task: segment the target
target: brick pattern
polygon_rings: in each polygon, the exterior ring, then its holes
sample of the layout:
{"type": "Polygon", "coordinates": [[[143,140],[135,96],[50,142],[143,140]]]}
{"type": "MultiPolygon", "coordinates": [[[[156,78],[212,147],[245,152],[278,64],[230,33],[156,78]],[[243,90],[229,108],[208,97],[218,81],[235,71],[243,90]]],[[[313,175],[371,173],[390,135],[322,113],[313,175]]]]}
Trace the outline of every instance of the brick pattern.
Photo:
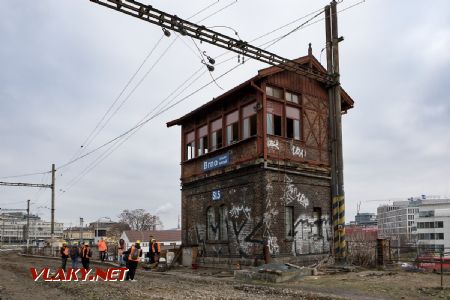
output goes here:
{"type": "Polygon", "coordinates": [[[264,242],[268,244],[273,257],[278,258],[298,256],[306,260],[311,255],[326,254],[330,252],[330,243],[332,239],[331,227],[329,221],[330,212],[329,189],[329,181],[325,179],[316,179],[282,171],[267,170],[258,165],[248,168],[205,179],[200,182],[183,186],[182,195],[182,241],[184,246],[198,246],[202,256],[211,258],[218,257],[256,259],[262,259],[264,242]],[[294,206],[294,217],[295,235],[291,237],[286,237],[285,220],[285,205],[294,206]],[[216,235],[210,234],[220,230],[220,211],[223,206],[227,213],[223,221],[226,229],[216,235]],[[212,200],[212,191],[220,191],[221,199],[217,201],[212,200]],[[210,206],[214,212],[214,218],[208,223],[207,211],[210,206]],[[321,210],[321,217],[314,216],[315,210],[321,210]],[[221,236],[215,241],[214,236],[221,236]]]}

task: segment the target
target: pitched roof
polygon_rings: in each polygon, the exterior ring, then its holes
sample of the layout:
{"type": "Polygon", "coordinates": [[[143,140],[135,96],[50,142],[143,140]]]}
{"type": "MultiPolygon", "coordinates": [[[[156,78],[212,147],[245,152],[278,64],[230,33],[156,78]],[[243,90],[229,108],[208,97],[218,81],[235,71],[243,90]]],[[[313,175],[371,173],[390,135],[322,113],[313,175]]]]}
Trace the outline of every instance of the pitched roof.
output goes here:
{"type": "Polygon", "coordinates": [[[149,230],[141,231],[132,230],[128,231],[124,231],[130,242],[132,242],[139,240],[142,242],[150,242],[150,235],[159,242],[174,242],[181,241],[181,230],[157,230],[155,231],[149,230]]]}
{"type": "MultiPolygon", "coordinates": [[[[177,119],[167,122],[167,128],[175,125],[181,125],[184,121],[188,119],[192,116],[217,103],[226,97],[240,90],[255,81],[277,73],[285,71],[283,68],[276,66],[270,66],[263,69],[258,70],[258,75],[251,78],[236,86],[230,90],[224,93],[201,106],[185,115],[177,119]]],[[[323,73],[327,73],[327,71],[316,58],[312,55],[308,55],[292,60],[295,62],[301,64],[309,64],[311,68],[318,72],[323,73]]],[[[343,103],[342,110],[346,111],[351,108],[353,108],[354,102],[353,100],[341,86],[341,100],[343,103]]]]}

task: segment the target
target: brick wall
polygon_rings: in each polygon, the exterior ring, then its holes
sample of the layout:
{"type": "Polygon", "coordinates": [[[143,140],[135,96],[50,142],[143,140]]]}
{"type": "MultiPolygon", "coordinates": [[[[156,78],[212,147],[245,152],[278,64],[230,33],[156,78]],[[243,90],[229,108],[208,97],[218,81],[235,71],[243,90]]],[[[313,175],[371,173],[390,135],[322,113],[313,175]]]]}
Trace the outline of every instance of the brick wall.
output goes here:
{"type": "MultiPolygon", "coordinates": [[[[264,168],[261,163],[252,166],[239,169],[186,184],[182,187],[182,239],[184,247],[198,246],[199,254],[206,258],[228,258],[253,260],[263,258],[263,245],[267,243],[274,259],[305,261],[317,256],[329,254],[332,235],[330,216],[330,194],[329,179],[302,175],[282,169],[278,171],[264,168]],[[285,206],[293,207],[294,234],[286,237],[285,206]],[[220,200],[212,201],[212,191],[220,191],[220,200]]],[[[309,172],[314,176],[320,173],[309,172]]]]}

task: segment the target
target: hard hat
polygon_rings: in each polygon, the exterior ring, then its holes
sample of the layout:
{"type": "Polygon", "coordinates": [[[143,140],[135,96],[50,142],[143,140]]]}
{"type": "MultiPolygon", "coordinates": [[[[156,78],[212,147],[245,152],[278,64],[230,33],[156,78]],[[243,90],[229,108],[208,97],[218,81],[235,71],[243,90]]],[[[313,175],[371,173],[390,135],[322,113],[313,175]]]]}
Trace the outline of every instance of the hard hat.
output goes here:
{"type": "Polygon", "coordinates": [[[151,239],[152,242],[157,241],[155,239],[151,239]]]}
{"type": "Polygon", "coordinates": [[[62,245],[67,245],[66,241],[65,243],[64,241],[62,245]]]}
{"type": "Polygon", "coordinates": [[[139,240],[137,240],[136,243],[139,244],[142,242],[139,240]]]}
{"type": "Polygon", "coordinates": [[[73,244],[76,245],[79,243],[75,241],[73,244]]]}

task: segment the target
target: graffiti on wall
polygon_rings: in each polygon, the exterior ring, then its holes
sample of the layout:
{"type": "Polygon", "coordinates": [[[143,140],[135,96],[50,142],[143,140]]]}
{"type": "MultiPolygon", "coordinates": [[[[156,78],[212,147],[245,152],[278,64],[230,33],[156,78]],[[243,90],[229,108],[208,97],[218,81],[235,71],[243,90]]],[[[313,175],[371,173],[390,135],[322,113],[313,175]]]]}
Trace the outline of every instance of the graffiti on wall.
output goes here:
{"type": "Polygon", "coordinates": [[[292,245],[292,255],[309,254],[316,254],[327,253],[330,248],[330,242],[332,238],[331,231],[331,225],[329,215],[312,214],[314,215],[300,214],[294,224],[294,239],[292,245]]]}
{"type": "Polygon", "coordinates": [[[246,219],[250,219],[250,214],[251,210],[248,206],[240,205],[232,205],[231,210],[230,208],[229,215],[233,218],[238,218],[241,213],[244,215],[245,215],[246,219]]]}
{"type": "Polygon", "coordinates": [[[286,205],[288,205],[294,202],[296,202],[301,205],[305,208],[309,206],[309,200],[306,196],[305,194],[301,193],[297,187],[293,184],[293,180],[287,175],[285,175],[285,185],[284,192],[282,198],[282,199],[286,205]]]}
{"type": "Polygon", "coordinates": [[[271,255],[277,255],[283,251],[291,251],[292,255],[309,254],[320,254],[329,252],[332,238],[331,224],[328,214],[322,215],[320,208],[315,208],[310,213],[312,203],[290,176],[285,175],[284,181],[277,183],[268,178],[265,187],[265,196],[261,207],[255,203],[253,187],[234,187],[224,191],[224,195],[232,199],[227,206],[221,206],[207,211],[205,220],[203,224],[197,224],[188,230],[187,235],[189,243],[198,244],[200,251],[208,256],[220,257],[224,255],[233,253],[245,258],[252,258],[263,253],[263,246],[267,245],[271,255]],[[283,214],[281,219],[279,209],[287,205],[295,205],[295,219],[293,220],[294,234],[292,241],[284,249],[284,230],[279,231],[284,225],[283,214]],[[227,241],[225,243],[208,243],[207,240],[227,241]]]}
{"type": "Polygon", "coordinates": [[[294,145],[292,145],[291,148],[291,152],[293,156],[297,156],[301,158],[304,158],[306,155],[306,150],[298,146],[294,145]]]}
{"type": "Polygon", "coordinates": [[[269,138],[267,140],[267,147],[272,150],[280,150],[279,146],[279,142],[278,140],[274,140],[269,138]]]}

